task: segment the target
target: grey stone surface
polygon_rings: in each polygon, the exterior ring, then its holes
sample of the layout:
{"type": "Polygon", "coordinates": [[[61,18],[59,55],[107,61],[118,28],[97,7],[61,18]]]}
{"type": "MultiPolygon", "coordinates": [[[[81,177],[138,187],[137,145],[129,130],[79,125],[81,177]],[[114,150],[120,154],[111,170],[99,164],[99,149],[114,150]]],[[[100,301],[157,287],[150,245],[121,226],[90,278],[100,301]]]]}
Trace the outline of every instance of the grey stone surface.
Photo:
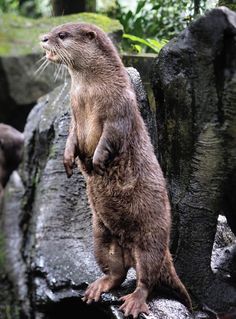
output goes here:
{"type": "Polygon", "coordinates": [[[161,51],[156,61],[152,77],[154,91],[157,104],[158,142],[159,159],[168,181],[173,214],[173,225],[172,250],[175,255],[175,263],[177,270],[184,282],[198,302],[218,311],[229,311],[232,305],[236,305],[236,286],[231,282],[227,281],[219,274],[212,273],[211,262],[212,249],[216,231],[218,214],[222,211],[226,216],[232,231],[236,232],[235,198],[236,182],[236,75],[236,13],[222,7],[211,11],[194,22],[176,38],[170,41],[161,51]]]}
{"type": "Polygon", "coordinates": [[[218,220],[217,229],[214,242],[211,260],[211,267],[213,271],[216,275],[220,275],[222,277],[227,281],[234,282],[232,283],[236,284],[236,238],[229,227],[226,220],[225,216],[219,215],[218,220]]]}
{"type": "Polygon", "coordinates": [[[1,230],[4,229],[4,239],[6,246],[6,267],[9,278],[14,285],[15,294],[18,298],[14,301],[18,304],[21,304],[22,311],[29,316],[29,308],[28,291],[26,279],[26,266],[23,259],[21,252],[23,241],[22,231],[20,223],[22,217],[21,202],[24,192],[24,187],[20,177],[15,170],[12,174],[5,190],[5,195],[4,195],[2,212],[1,217],[2,221],[1,230]]]}

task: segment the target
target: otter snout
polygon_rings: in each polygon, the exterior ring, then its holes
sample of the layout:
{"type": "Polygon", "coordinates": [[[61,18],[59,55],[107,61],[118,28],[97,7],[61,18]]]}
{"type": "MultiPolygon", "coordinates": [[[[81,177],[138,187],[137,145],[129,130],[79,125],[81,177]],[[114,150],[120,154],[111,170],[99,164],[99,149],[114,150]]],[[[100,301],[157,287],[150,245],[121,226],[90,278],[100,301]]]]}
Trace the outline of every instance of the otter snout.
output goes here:
{"type": "Polygon", "coordinates": [[[40,39],[40,43],[42,48],[46,50],[50,50],[50,46],[48,42],[49,42],[49,34],[43,34],[45,35],[41,35],[39,39],[40,39]]]}
{"type": "Polygon", "coordinates": [[[46,56],[46,58],[50,61],[58,63],[59,62],[59,58],[56,53],[53,43],[52,44],[50,40],[50,36],[49,34],[45,34],[41,36],[40,35],[40,39],[41,47],[45,50],[46,56]]]}
{"type": "Polygon", "coordinates": [[[40,40],[43,44],[44,43],[48,42],[49,38],[49,35],[47,34],[40,36],[40,40]]]}

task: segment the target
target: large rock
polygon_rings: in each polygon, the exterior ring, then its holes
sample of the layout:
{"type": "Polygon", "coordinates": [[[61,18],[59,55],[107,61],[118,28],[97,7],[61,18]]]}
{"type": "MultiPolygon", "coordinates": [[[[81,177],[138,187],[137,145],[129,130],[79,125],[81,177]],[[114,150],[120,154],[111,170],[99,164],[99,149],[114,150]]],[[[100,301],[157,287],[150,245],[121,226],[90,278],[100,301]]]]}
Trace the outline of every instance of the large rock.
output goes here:
{"type": "MultiPolygon", "coordinates": [[[[90,317],[103,318],[123,318],[123,314],[118,309],[118,297],[134,288],[135,275],[133,271],[129,272],[128,278],[121,288],[113,293],[104,294],[102,299],[99,303],[89,306],[82,303],[81,298],[88,283],[96,279],[101,273],[95,261],[93,253],[91,215],[87,200],[84,180],[80,172],[76,170],[71,179],[67,179],[62,162],[63,155],[70,117],[69,106],[69,84],[59,87],[47,96],[43,97],[29,115],[25,131],[25,140],[24,159],[20,171],[22,182],[15,185],[11,179],[6,190],[3,213],[4,228],[7,246],[7,255],[9,274],[13,281],[21,308],[28,317],[43,318],[64,318],[70,312],[70,318],[78,318],[78,314],[86,318],[90,317]]],[[[183,319],[192,317],[184,306],[177,301],[161,299],[150,302],[152,315],[169,319],[176,318],[183,319]]],[[[131,78],[136,90],[141,111],[151,132],[154,121],[138,73],[133,69],[128,69],[131,78]]]]}
{"type": "Polygon", "coordinates": [[[42,62],[39,61],[42,54],[39,44],[39,35],[47,32],[54,26],[68,22],[86,22],[95,24],[103,29],[112,39],[115,44],[119,42],[122,36],[123,28],[119,22],[102,15],[91,13],[81,13],[72,15],[60,17],[33,19],[6,14],[0,17],[0,101],[1,107],[0,118],[0,122],[8,123],[20,130],[23,130],[26,118],[31,108],[36,102],[38,98],[49,92],[64,81],[64,76],[58,76],[55,66],[51,64],[47,68],[47,72],[40,72],[36,75],[35,72],[40,66],[42,62]]]}
{"type": "Polygon", "coordinates": [[[236,29],[236,14],[228,9],[223,7],[211,11],[194,22],[175,39],[171,41],[163,48],[156,61],[153,74],[153,86],[158,106],[157,110],[159,159],[169,183],[169,187],[174,217],[172,248],[176,256],[176,267],[183,280],[197,300],[218,311],[229,310],[231,306],[236,305],[236,288],[232,281],[226,280],[222,274],[214,274],[211,268],[211,257],[217,222],[218,212],[223,212],[227,217],[231,229],[236,233],[236,213],[235,209],[236,187],[236,29]]]}

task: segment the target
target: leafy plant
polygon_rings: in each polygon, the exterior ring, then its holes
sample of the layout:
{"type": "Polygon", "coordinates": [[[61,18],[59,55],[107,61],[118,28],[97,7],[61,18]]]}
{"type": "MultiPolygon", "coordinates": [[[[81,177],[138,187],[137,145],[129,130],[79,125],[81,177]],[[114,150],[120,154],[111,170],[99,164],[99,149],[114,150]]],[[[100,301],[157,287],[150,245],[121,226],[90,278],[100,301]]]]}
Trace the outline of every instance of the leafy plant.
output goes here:
{"type": "Polygon", "coordinates": [[[17,12],[18,10],[19,4],[18,2],[20,1],[14,0],[0,0],[0,12],[17,12]]]}
{"type": "MultiPolygon", "coordinates": [[[[129,10],[121,4],[120,0],[115,0],[115,6],[108,14],[112,17],[118,19],[124,27],[125,33],[122,46],[125,51],[130,50],[131,47],[138,51],[144,50],[148,52],[159,52],[160,48],[170,39],[177,35],[181,31],[183,30],[192,19],[194,15],[194,1],[184,0],[179,1],[173,0],[138,0],[135,10],[129,10]]],[[[200,9],[203,10],[207,0],[200,0],[200,9]]]]}
{"type": "Polygon", "coordinates": [[[51,14],[51,9],[50,0],[20,0],[22,1],[16,0],[0,0],[0,12],[4,13],[5,12],[13,12],[17,14],[21,14],[30,17],[35,18],[47,15],[47,16],[51,14]]]}
{"type": "MultiPolygon", "coordinates": [[[[124,34],[123,37],[124,39],[128,39],[132,41],[132,42],[136,42],[145,46],[149,48],[155,52],[155,53],[159,53],[159,52],[164,45],[169,41],[167,40],[163,40],[159,41],[155,39],[153,39],[147,38],[146,40],[136,36],[129,34],[124,34]]],[[[134,44],[133,47],[139,54],[142,50],[142,46],[140,45],[134,44]]]]}

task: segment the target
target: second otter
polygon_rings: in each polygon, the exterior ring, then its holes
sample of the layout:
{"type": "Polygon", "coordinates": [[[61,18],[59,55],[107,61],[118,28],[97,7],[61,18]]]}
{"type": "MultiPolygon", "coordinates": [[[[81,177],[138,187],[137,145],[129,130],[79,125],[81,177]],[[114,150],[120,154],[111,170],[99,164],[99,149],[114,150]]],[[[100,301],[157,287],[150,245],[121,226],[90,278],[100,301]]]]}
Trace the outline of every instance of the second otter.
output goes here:
{"type": "Polygon", "coordinates": [[[120,308],[126,316],[131,315],[136,318],[140,312],[148,313],[147,299],[154,287],[161,283],[166,283],[179,293],[187,307],[191,308],[191,302],[188,293],[176,274],[168,247],[171,222],[169,202],[164,178],[160,167],[154,153],[148,133],[138,108],[135,94],[128,75],[111,41],[103,31],[93,25],[79,23],[77,24],[66,24],[55,28],[41,39],[42,45],[49,60],[67,65],[72,79],[71,91],[72,121],[64,155],[64,164],[68,177],[71,176],[76,157],[79,157],[80,166],[86,178],[89,201],[93,212],[93,226],[95,258],[105,275],[98,279],[87,288],[83,299],[88,303],[99,300],[101,294],[121,284],[126,277],[127,271],[130,267],[136,268],[137,280],[136,289],[132,293],[122,297],[123,303],[120,308]]]}

